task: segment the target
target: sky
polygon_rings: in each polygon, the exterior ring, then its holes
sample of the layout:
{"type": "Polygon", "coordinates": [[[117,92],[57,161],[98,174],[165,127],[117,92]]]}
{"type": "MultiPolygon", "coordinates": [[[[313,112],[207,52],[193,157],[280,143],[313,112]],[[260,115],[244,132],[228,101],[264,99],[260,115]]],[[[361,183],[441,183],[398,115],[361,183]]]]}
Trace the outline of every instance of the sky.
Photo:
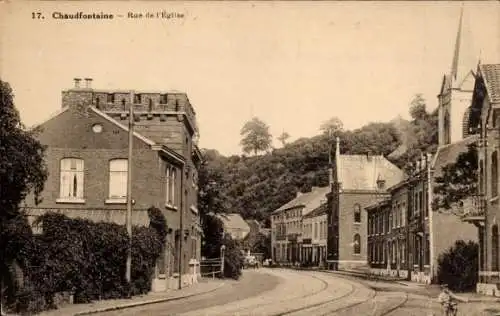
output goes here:
{"type": "Polygon", "coordinates": [[[245,122],[256,116],[268,124],[276,147],[280,146],[276,138],[284,131],[292,136],[290,140],[317,135],[322,122],[333,116],[340,118],[348,130],[358,128],[370,122],[388,121],[399,115],[407,119],[409,103],[415,94],[422,93],[430,110],[435,108],[443,75],[450,70],[461,5],[463,5],[468,54],[475,60],[480,56],[483,63],[500,63],[500,2],[394,2],[259,2],[243,1],[239,2],[95,1],[5,1],[0,4],[0,77],[12,86],[23,123],[28,126],[42,122],[61,107],[61,91],[72,87],[74,77],[91,77],[95,89],[175,90],[185,91],[195,109],[200,130],[200,147],[217,149],[222,155],[241,154],[240,131],[245,122]],[[74,13],[79,11],[114,14],[113,20],[59,20],[52,17],[53,12],[74,13]],[[128,12],[141,13],[162,11],[183,14],[184,18],[127,18],[128,12]],[[33,19],[33,12],[40,12],[44,19],[33,19]]]}

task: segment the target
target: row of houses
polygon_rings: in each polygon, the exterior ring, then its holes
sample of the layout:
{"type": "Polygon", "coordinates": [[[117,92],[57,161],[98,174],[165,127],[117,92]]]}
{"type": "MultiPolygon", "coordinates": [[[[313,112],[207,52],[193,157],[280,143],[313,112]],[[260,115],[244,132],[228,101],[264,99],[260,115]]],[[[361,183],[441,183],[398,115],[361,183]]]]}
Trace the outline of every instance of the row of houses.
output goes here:
{"type": "MultiPolygon", "coordinates": [[[[332,269],[364,269],[376,274],[386,274],[403,277],[422,283],[430,283],[436,279],[438,257],[458,240],[470,240],[478,242],[480,247],[478,292],[490,295],[500,292],[497,285],[500,280],[500,259],[499,236],[497,219],[500,215],[498,204],[498,148],[500,144],[500,65],[467,60],[463,51],[468,45],[461,40],[462,28],[462,19],[461,15],[453,57],[451,71],[443,77],[438,98],[438,147],[436,152],[427,154],[414,161],[410,172],[403,172],[383,156],[344,155],[340,153],[340,140],[337,141],[330,185],[324,188],[313,188],[312,192],[300,194],[293,200],[271,213],[273,261],[304,264],[310,262],[332,269]],[[455,162],[460,153],[466,152],[470,144],[477,144],[479,153],[478,192],[448,209],[433,209],[434,191],[438,179],[447,165],[455,162]]],[[[406,148],[399,148],[394,154],[404,152],[406,148]]]]}
{"type": "MultiPolygon", "coordinates": [[[[202,155],[196,144],[198,138],[195,112],[186,94],[178,91],[121,91],[92,89],[92,79],[85,79],[85,85],[81,85],[81,79],[76,78],[74,87],[62,92],[62,106],[59,111],[36,127],[41,131],[37,136],[41,143],[47,146],[46,161],[49,174],[39,204],[35,203],[33,196],[28,196],[22,205],[31,223],[40,215],[50,211],[64,214],[72,218],[83,218],[95,221],[105,221],[124,225],[126,220],[128,171],[132,173],[132,198],[133,202],[132,225],[149,225],[147,209],[152,206],[159,208],[165,215],[170,232],[166,241],[164,253],[158,262],[152,290],[159,291],[177,287],[177,278],[182,278],[182,285],[197,282],[195,266],[199,263],[201,252],[201,232],[200,219],[197,208],[198,172],[202,159],[202,155]],[[132,166],[128,166],[129,107],[134,109],[132,166]]],[[[40,231],[34,226],[35,233],[40,231]]]]}

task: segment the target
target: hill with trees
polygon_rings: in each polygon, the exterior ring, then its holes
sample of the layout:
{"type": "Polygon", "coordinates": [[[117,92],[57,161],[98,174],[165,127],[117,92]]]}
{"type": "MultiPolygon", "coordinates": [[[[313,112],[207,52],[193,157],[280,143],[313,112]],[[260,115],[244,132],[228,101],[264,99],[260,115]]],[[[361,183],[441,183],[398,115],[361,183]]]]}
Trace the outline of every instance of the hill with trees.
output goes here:
{"type": "MultiPolygon", "coordinates": [[[[305,192],[310,191],[312,186],[326,186],[328,182],[328,157],[330,149],[334,155],[336,137],[340,137],[340,150],[342,154],[360,154],[383,155],[400,167],[403,168],[423,152],[434,152],[437,145],[437,111],[427,112],[425,100],[417,94],[411,103],[410,109],[411,121],[397,118],[389,122],[374,122],[354,130],[345,130],[341,121],[336,116],[321,124],[318,135],[310,138],[301,138],[289,143],[283,142],[283,148],[269,149],[264,146],[245,147],[248,142],[243,141],[242,145],[247,153],[254,152],[255,156],[235,155],[227,157],[212,149],[204,149],[205,161],[201,171],[204,176],[200,180],[202,188],[210,181],[210,188],[217,198],[218,211],[241,214],[245,219],[255,219],[261,221],[267,221],[270,213],[296,196],[297,191],[305,192]],[[263,155],[257,155],[257,151],[265,151],[263,155]]],[[[269,129],[263,121],[254,117],[251,124],[245,124],[242,135],[252,135],[251,139],[270,139],[269,129]],[[254,130],[250,129],[252,124],[258,127],[254,130]],[[260,131],[264,135],[258,135],[260,131]]]]}

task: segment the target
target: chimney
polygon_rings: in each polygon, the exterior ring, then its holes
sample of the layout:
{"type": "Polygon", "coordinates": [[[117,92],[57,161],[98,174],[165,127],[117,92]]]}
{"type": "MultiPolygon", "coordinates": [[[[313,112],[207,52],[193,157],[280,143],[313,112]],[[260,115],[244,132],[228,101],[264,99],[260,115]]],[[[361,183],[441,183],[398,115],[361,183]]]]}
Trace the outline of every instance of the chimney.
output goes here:
{"type": "Polygon", "coordinates": [[[74,78],[74,88],[80,88],[80,84],[81,78],[74,78]]]}
{"type": "Polygon", "coordinates": [[[91,78],[85,78],[86,86],[86,88],[91,89],[92,86],[91,85],[93,79],[91,78]]]}

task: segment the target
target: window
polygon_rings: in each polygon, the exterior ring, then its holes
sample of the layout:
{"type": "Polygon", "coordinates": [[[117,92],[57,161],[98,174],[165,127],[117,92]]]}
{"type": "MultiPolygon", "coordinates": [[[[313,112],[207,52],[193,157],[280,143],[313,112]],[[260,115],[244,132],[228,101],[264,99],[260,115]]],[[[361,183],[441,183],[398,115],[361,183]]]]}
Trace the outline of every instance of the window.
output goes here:
{"type": "Polygon", "coordinates": [[[496,151],[492,153],[491,160],[491,197],[494,197],[498,196],[498,156],[496,151]]]}
{"type": "Polygon", "coordinates": [[[425,254],[425,263],[426,265],[430,265],[430,242],[429,235],[426,235],[425,254]]]}
{"type": "Polygon", "coordinates": [[[318,239],[318,223],[316,223],[318,222],[314,223],[314,238],[317,239],[318,239]]]}
{"type": "Polygon", "coordinates": [[[60,199],[76,200],[83,199],[84,189],[83,191],[84,177],[84,162],[82,159],[72,158],[63,158],[60,162],[60,199]]]}
{"type": "Polygon", "coordinates": [[[482,159],[479,163],[479,194],[484,194],[483,184],[484,176],[484,166],[483,161],[482,159]]]}
{"type": "Polygon", "coordinates": [[[167,104],[168,96],[167,94],[162,94],[160,98],[160,104],[167,104]]]}
{"type": "Polygon", "coordinates": [[[138,104],[142,103],[142,98],[141,94],[134,94],[134,104],[138,104]]]}
{"type": "Polygon", "coordinates": [[[113,199],[121,199],[126,198],[127,194],[127,188],[128,166],[128,159],[114,159],[109,162],[109,197],[113,199]]]}
{"type": "Polygon", "coordinates": [[[150,113],[153,109],[153,102],[150,98],[148,101],[148,110],[150,113]]]}
{"type": "Polygon", "coordinates": [[[107,103],[114,103],[114,94],[110,94],[112,93],[108,94],[107,93],[106,101],[107,99],[107,103]]]}
{"type": "Polygon", "coordinates": [[[166,165],[165,174],[165,189],[166,201],[166,205],[174,207],[176,206],[176,169],[170,165],[166,165]]]}
{"type": "Polygon", "coordinates": [[[354,207],[354,222],[357,223],[361,223],[361,209],[359,204],[355,204],[354,207]]]}
{"type": "Polygon", "coordinates": [[[361,252],[361,243],[360,236],[359,234],[355,234],[353,240],[353,246],[354,254],[360,254],[361,252]]]}

